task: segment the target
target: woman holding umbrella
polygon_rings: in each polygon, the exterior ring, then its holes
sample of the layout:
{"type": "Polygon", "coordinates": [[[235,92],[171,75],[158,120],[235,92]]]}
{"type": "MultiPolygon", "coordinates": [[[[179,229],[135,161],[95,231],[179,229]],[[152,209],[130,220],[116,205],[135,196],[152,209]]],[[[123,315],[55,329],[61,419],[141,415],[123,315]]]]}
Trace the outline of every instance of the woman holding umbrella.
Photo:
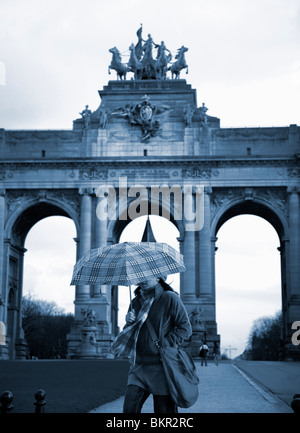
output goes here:
{"type": "Polygon", "coordinates": [[[154,242],[125,242],[88,251],[75,265],[71,284],[97,284],[110,285],[114,284],[125,286],[138,285],[126,317],[126,324],[122,332],[117,336],[112,345],[111,349],[116,357],[129,357],[131,363],[123,409],[124,413],[140,413],[143,405],[150,394],[154,395],[154,413],[177,413],[177,406],[171,397],[159,351],[161,347],[172,349],[177,349],[183,341],[191,336],[192,330],[187,312],[179,296],[164,280],[162,276],[185,271],[183,256],[167,244],[154,242]]]}
{"type": "Polygon", "coordinates": [[[113,348],[118,354],[118,347],[121,353],[126,345],[131,362],[123,408],[123,413],[140,413],[143,405],[149,395],[153,393],[154,407],[154,413],[175,413],[179,411],[170,396],[166,379],[158,350],[151,337],[146,321],[149,320],[159,338],[159,342],[165,346],[175,347],[189,337],[192,333],[191,325],[185,308],[178,294],[161,278],[153,278],[139,284],[137,288],[126,317],[124,340],[121,333],[118,342],[114,344],[113,348]]]}

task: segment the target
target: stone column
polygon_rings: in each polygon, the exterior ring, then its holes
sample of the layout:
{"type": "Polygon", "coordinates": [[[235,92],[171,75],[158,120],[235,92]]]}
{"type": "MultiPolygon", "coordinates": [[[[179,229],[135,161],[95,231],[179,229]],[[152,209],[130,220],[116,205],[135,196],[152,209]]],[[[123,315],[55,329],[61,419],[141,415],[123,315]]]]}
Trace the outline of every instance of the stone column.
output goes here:
{"type": "Polygon", "coordinates": [[[184,258],[184,262],[186,267],[186,271],[182,275],[182,284],[181,288],[183,301],[194,301],[195,299],[196,278],[195,273],[195,231],[186,231],[184,236],[183,245],[181,248],[184,258]]]}
{"type": "MultiPolygon", "coordinates": [[[[75,302],[74,300],[75,308],[75,319],[70,332],[67,337],[68,343],[68,358],[81,358],[82,350],[84,353],[84,347],[82,347],[83,341],[83,331],[84,325],[82,325],[83,319],[82,310],[87,310],[90,306],[91,299],[90,292],[90,285],[76,285],[75,302]]],[[[93,190],[91,189],[79,188],[79,194],[81,195],[80,218],[80,229],[77,238],[73,238],[77,245],[77,261],[89,250],[91,249],[92,229],[92,196],[93,190]]]]}
{"type": "MultiPolygon", "coordinates": [[[[182,299],[183,301],[184,295],[184,276],[185,272],[181,273],[180,274],[180,296],[182,299]]],[[[184,255],[184,241],[183,237],[178,237],[177,239],[179,243],[179,252],[184,255]]]]}
{"type": "MultiPolygon", "coordinates": [[[[196,270],[195,247],[196,243],[195,240],[195,231],[191,231],[185,230],[183,242],[180,242],[181,253],[183,254],[186,271],[181,274],[181,290],[183,302],[187,303],[196,302],[196,270]]],[[[186,194],[184,198],[185,202],[188,201],[186,209],[192,209],[193,207],[194,195],[190,194],[186,194]]],[[[187,225],[187,221],[185,221],[185,226],[187,225]]]]}
{"type": "MultiPolygon", "coordinates": [[[[101,220],[97,217],[97,213],[96,215],[95,220],[95,248],[99,248],[103,247],[107,245],[107,220],[101,220]]],[[[100,296],[107,293],[107,287],[104,285],[95,285],[94,288],[93,296],[100,296]]],[[[97,201],[96,206],[104,199],[101,197],[97,197],[97,201]]]]}
{"type": "Polygon", "coordinates": [[[200,298],[208,298],[212,299],[213,295],[212,278],[212,251],[211,238],[210,215],[210,197],[212,190],[211,188],[205,188],[204,193],[204,224],[202,229],[199,233],[199,294],[200,298]]]}
{"type": "Polygon", "coordinates": [[[1,190],[3,191],[0,191],[0,321],[4,321],[5,320],[4,316],[4,312],[5,304],[4,306],[6,296],[5,294],[4,273],[3,274],[4,266],[4,232],[5,210],[5,190],[1,190]]]}
{"type": "Polygon", "coordinates": [[[290,307],[289,322],[294,322],[300,318],[296,315],[300,313],[300,210],[299,195],[300,187],[291,187],[288,189],[289,197],[289,217],[290,231],[289,254],[289,274],[290,286],[287,294],[288,298],[288,302],[293,308],[290,307]]]}
{"type": "Polygon", "coordinates": [[[16,302],[19,308],[17,313],[16,334],[15,349],[16,359],[21,359],[25,360],[27,353],[27,343],[24,336],[24,331],[22,325],[22,303],[23,283],[24,255],[27,250],[24,248],[19,247],[19,256],[18,279],[18,285],[17,298],[16,302]]]}
{"type": "MultiPolygon", "coordinates": [[[[92,225],[92,199],[91,195],[92,191],[88,189],[80,189],[78,193],[82,195],[81,202],[80,227],[79,243],[78,244],[79,251],[78,258],[81,258],[84,254],[86,252],[91,249],[92,225]]],[[[76,299],[89,298],[90,296],[90,285],[80,285],[76,287],[76,299]]]]}
{"type": "Polygon", "coordinates": [[[289,239],[282,238],[280,247],[277,248],[280,253],[281,271],[281,278],[282,300],[282,332],[281,337],[284,341],[288,336],[289,332],[288,331],[288,308],[287,289],[290,285],[289,275],[287,271],[287,267],[289,260],[289,239]]]}
{"type": "MultiPolygon", "coordinates": [[[[212,237],[211,240],[211,259],[212,259],[211,263],[212,275],[211,273],[212,283],[212,293],[214,305],[214,308],[216,305],[216,293],[215,274],[215,258],[216,252],[218,248],[216,247],[216,243],[218,239],[217,237],[212,237]]],[[[214,319],[215,321],[216,313],[216,309],[214,309],[214,319]]]]}

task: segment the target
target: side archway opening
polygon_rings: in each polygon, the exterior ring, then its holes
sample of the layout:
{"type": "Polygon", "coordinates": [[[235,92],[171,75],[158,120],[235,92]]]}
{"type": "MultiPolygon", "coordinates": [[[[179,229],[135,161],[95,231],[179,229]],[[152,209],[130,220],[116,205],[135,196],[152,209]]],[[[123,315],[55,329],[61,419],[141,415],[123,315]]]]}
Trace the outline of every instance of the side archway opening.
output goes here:
{"type": "Polygon", "coordinates": [[[256,215],[236,215],[232,214],[219,223],[217,235],[216,270],[216,317],[222,344],[222,351],[226,353],[232,358],[242,354],[246,347],[249,335],[254,321],[259,318],[266,316],[272,316],[282,309],[281,276],[281,260],[279,251],[280,241],[278,231],[266,219],[256,215]]]}

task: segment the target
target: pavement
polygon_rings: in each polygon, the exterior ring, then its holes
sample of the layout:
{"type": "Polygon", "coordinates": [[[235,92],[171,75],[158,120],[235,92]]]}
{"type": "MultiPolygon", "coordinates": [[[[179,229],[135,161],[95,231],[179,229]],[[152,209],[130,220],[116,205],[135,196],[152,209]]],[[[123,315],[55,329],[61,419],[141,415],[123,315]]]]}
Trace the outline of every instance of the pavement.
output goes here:
{"type": "MultiPolygon", "coordinates": [[[[200,381],[199,388],[199,397],[197,401],[191,408],[185,409],[179,408],[179,413],[293,413],[290,405],[293,395],[300,392],[300,363],[294,362],[283,362],[241,361],[233,362],[221,361],[217,367],[212,361],[206,366],[201,366],[200,361],[195,361],[200,381]]],[[[122,413],[124,396],[94,409],[88,413],[122,413]]],[[[142,413],[153,413],[153,402],[151,395],[143,406],[142,413]]]]}

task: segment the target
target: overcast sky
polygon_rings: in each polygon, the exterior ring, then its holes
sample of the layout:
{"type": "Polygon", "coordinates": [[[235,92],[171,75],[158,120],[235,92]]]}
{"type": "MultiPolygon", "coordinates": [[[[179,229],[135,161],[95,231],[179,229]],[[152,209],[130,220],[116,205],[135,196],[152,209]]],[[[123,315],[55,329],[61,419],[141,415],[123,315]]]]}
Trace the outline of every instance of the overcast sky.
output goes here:
{"type": "MultiPolygon", "coordinates": [[[[166,46],[174,53],[182,44],[189,48],[186,57],[190,74],[181,74],[197,92],[198,107],[205,101],[209,114],[220,118],[222,127],[239,126],[286,126],[299,123],[300,75],[299,41],[300,37],[300,0],[186,0],[154,0],[147,2],[136,0],[118,1],[72,0],[0,0],[0,129],[71,129],[73,121],[87,103],[93,111],[99,106],[100,100],[97,91],[107,84],[108,80],[116,78],[114,70],[110,76],[107,69],[111,59],[108,49],[115,46],[122,52],[126,63],[129,44],[137,42],[136,32],[142,22],[144,39],[150,32],[155,42],[165,41],[166,46]]],[[[259,316],[274,313],[280,308],[280,277],[278,271],[269,273],[269,269],[279,270],[278,238],[273,228],[267,223],[256,218],[257,226],[250,225],[240,217],[241,228],[233,218],[220,229],[217,256],[217,276],[217,319],[224,346],[242,347],[245,340],[245,329],[249,330],[253,317],[249,311],[259,316]],[[243,256],[236,244],[240,239],[247,251],[243,256]],[[258,266],[253,262],[258,255],[258,266]],[[259,282],[251,280],[255,275],[259,282]],[[254,241],[257,232],[260,236],[254,241]]],[[[63,226],[56,224],[50,229],[46,220],[38,224],[29,234],[26,245],[25,279],[26,289],[38,294],[46,292],[64,307],[73,309],[74,287],[69,287],[70,271],[75,259],[75,228],[65,220],[63,226]],[[44,254],[40,251],[48,242],[56,249],[51,258],[57,257],[59,264],[52,264],[45,258],[49,272],[57,280],[47,289],[46,283],[51,280],[49,274],[35,267],[44,254]],[[63,233],[67,236],[69,247],[65,241],[63,250],[57,247],[63,233]],[[41,234],[50,232],[50,239],[40,242],[41,234]],[[58,275],[63,275],[63,279],[58,282],[58,275]],[[62,251],[70,252],[61,256],[62,251]]]]}
{"type": "MultiPolygon", "coordinates": [[[[210,115],[221,118],[221,126],[283,126],[299,122],[300,74],[299,42],[300,36],[300,4],[298,0],[186,0],[152,0],[148,2],[137,0],[25,0],[0,0],[0,58],[6,69],[6,86],[1,86],[0,127],[10,129],[26,128],[65,129],[72,128],[72,122],[87,103],[94,111],[100,102],[97,90],[102,88],[109,79],[115,79],[115,70],[108,76],[108,66],[112,58],[107,49],[116,46],[122,52],[126,52],[132,42],[137,43],[136,32],[142,22],[144,39],[150,32],[155,42],[165,41],[166,46],[174,53],[182,44],[189,48],[186,58],[190,73],[181,75],[197,90],[198,106],[205,102],[210,115]]],[[[123,57],[124,62],[129,58],[123,57]]]]}

